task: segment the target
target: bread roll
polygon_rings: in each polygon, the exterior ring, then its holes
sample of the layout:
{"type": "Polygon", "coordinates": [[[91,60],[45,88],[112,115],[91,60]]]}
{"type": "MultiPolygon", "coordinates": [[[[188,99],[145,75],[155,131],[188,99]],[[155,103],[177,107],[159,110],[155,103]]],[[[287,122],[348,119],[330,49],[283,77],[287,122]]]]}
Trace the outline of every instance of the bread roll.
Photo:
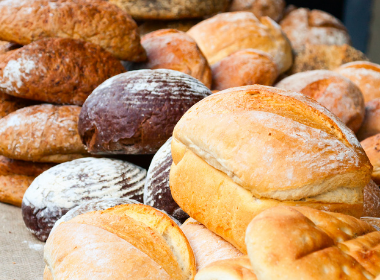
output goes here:
{"type": "Polygon", "coordinates": [[[363,216],[368,217],[380,217],[380,189],[378,185],[373,181],[371,180],[369,184],[364,188],[364,203],[363,216]]]}
{"type": "Polygon", "coordinates": [[[257,84],[266,85],[273,85],[278,76],[278,72],[276,64],[272,60],[270,56],[263,52],[250,49],[247,49],[238,51],[226,57],[212,66],[213,84],[213,89],[222,90],[234,87],[257,84]]]}
{"type": "Polygon", "coordinates": [[[367,138],[361,142],[361,144],[369,159],[373,167],[372,178],[377,184],[380,184],[380,157],[379,153],[380,147],[380,134],[377,134],[368,138],[367,138]]]}
{"type": "Polygon", "coordinates": [[[301,93],[315,100],[341,119],[349,128],[355,132],[359,129],[364,118],[365,111],[364,98],[359,88],[348,79],[332,71],[324,70],[315,70],[295,74],[280,81],[276,86],[276,87],[301,93]]]}
{"type": "Polygon", "coordinates": [[[15,111],[24,107],[30,106],[35,104],[36,102],[31,101],[26,99],[19,98],[3,93],[0,90],[0,118],[4,117],[9,114],[15,111]]]}
{"type": "Polygon", "coordinates": [[[97,46],[91,43],[67,38],[54,38],[52,39],[45,39],[35,42],[2,56],[0,63],[0,90],[5,93],[19,97],[36,100],[61,104],[65,104],[82,105],[90,93],[100,84],[109,78],[125,71],[121,63],[108,52],[97,46]]]}
{"type": "Polygon", "coordinates": [[[364,140],[379,133],[380,133],[380,98],[376,98],[366,103],[365,112],[365,116],[362,124],[360,128],[356,134],[358,139],[360,140],[364,140]]]}
{"type": "Polygon", "coordinates": [[[78,130],[83,142],[87,147],[89,152],[93,154],[151,154],[157,151],[171,135],[175,125],[180,118],[191,106],[211,93],[202,83],[188,75],[172,70],[158,69],[156,70],[147,70],[133,71],[115,76],[102,84],[90,95],[84,104],[79,117],[78,130]]]}
{"type": "Polygon", "coordinates": [[[111,4],[100,0],[55,0],[54,2],[47,0],[13,0],[9,1],[0,1],[0,40],[14,42],[22,45],[26,45],[34,41],[49,37],[73,38],[90,42],[100,46],[111,53],[116,57],[123,60],[138,61],[142,61],[146,59],[145,51],[140,44],[140,39],[137,26],[131,17],[125,12],[111,4]]]}
{"type": "Polygon", "coordinates": [[[172,149],[173,163],[170,174],[170,186],[173,198],[183,210],[195,219],[245,253],[244,234],[247,226],[254,216],[266,209],[280,204],[289,205],[302,205],[361,217],[363,209],[363,189],[370,180],[372,167],[360,144],[351,131],[335,116],[316,102],[302,94],[263,86],[247,86],[224,91],[210,96],[193,106],[178,122],[173,132],[172,149]]]}
{"type": "Polygon", "coordinates": [[[144,183],[146,175],[146,171],[139,167],[124,161],[102,158],[86,158],[71,161],[53,167],[36,178],[27,190],[22,201],[22,213],[24,221],[29,231],[35,235],[39,240],[44,241],[48,238],[50,232],[55,222],[71,209],[86,201],[104,198],[127,198],[142,201],[144,183]]]}
{"type": "Polygon", "coordinates": [[[263,17],[259,20],[251,12],[234,12],[220,14],[201,22],[190,29],[187,33],[195,40],[211,66],[234,52],[248,48],[262,51],[268,53],[276,64],[280,73],[284,72],[290,68],[292,63],[292,55],[290,43],[278,25],[274,21],[267,17],[263,17]]]}
{"type": "Polygon", "coordinates": [[[294,74],[299,72],[303,72],[313,70],[318,70],[322,69],[329,70],[334,70],[340,66],[348,62],[368,60],[368,58],[360,51],[346,44],[342,45],[319,45],[306,43],[303,49],[295,55],[294,62],[292,67],[289,71],[290,74],[294,74]]]}
{"type": "Polygon", "coordinates": [[[192,27],[196,24],[200,22],[200,20],[198,19],[187,19],[183,20],[179,20],[165,21],[158,20],[146,21],[140,25],[139,26],[139,31],[141,36],[148,34],[148,33],[162,29],[175,29],[181,31],[186,32],[192,27]]]}
{"type": "Polygon", "coordinates": [[[36,177],[45,171],[54,166],[54,164],[48,163],[37,163],[14,160],[6,158],[7,157],[0,156],[0,202],[7,203],[20,207],[21,207],[22,199],[24,194],[26,190],[36,177]]]}
{"type": "Polygon", "coordinates": [[[134,18],[140,20],[150,20],[154,19],[165,20],[189,18],[199,18],[212,15],[226,10],[231,0],[157,0],[153,1],[149,0],[108,0],[112,3],[124,10],[134,18]]]}
{"type": "Polygon", "coordinates": [[[56,106],[44,104],[20,109],[8,115],[0,120],[0,154],[13,159],[40,162],[50,162],[59,163],[83,157],[88,156],[84,146],[81,142],[77,129],[78,118],[81,108],[77,106],[56,106]]]}
{"type": "Polygon", "coordinates": [[[285,7],[286,4],[284,0],[233,0],[229,10],[231,12],[239,11],[243,11],[252,12],[256,17],[260,17],[267,16],[274,20],[274,21],[278,21],[282,18],[285,7]]]}
{"type": "Polygon", "coordinates": [[[376,98],[380,98],[380,65],[373,63],[365,61],[358,61],[356,62],[351,62],[343,65],[335,70],[335,71],[344,76],[348,78],[360,88],[363,94],[366,103],[376,98]]]}
{"type": "Polygon", "coordinates": [[[249,260],[248,256],[243,256],[245,257],[234,258],[218,261],[212,263],[200,271],[196,275],[195,280],[258,280],[252,270],[252,267],[249,260]]]}
{"type": "Polygon", "coordinates": [[[243,256],[243,254],[229,243],[209,230],[203,225],[190,217],[181,227],[181,229],[186,236],[194,253],[195,258],[198,271],[209,265],[209,264],[214,262],[220,260],[230,259],[243,256]]]}
{"type": "Polygon", "coordinates": [[[181,222],[183,222],[189,217],[177,204],[173,199],[171,193],[169,183],[169,178],[170,168],[172,164],[171,147],[171,138],[169,138],[161,148],[157,152],[153,158],[148,170],[144,188],[144,204],[151,206],[157,209],[161,210],[177,219],[181,222]]]}
{"type": "Polygon", "coordinates": [[[336,18],[330,14],[319,10],[311,10],[304,8],[299,8],[287,14],[281,22],[281,29],[285,32],[291,43],[294,51],[297,53],[301,51],[307,43],[312,44],[341,45],[350,44],[350,37],[344,25],[336,18]]]}
{"type": "Polygon", "coordinates": [[[142,37],[141,43],[147,53],[148,61],[144,63],[138,63],[133,66],[134,69],[170,69],[185,73],[201,81],[206,87],[210,88],[212,79],[211,70],[206,59],[194,40],[185,33],[174,29],[165,29],[150,33],[142,37]]]}
{"type": "Polygon", "coordinates": [[[247,248],[253,271],[259,280],[264,279],[302,279],[306,280],[341,279],[373,279],[380,274],[380,233],[368,223],[346,215],[316,210],[306,207],[277,207],[265,211],[253,219],[247,228],[246,239],[247,248]]]}
{"type": "Polygon", "coordinates": [[[79,216],[67,222],[60,224],[54,231],[47,241],[44,252],[44,259],[54,279],[116,279],[162,279],[189,280],[194,278],[195,272],[195,262],[193,253],[186,238],[180,229],[168,216],[149,206],[128,204],[119,206],[103,211],[90,212],[79,216]]]}

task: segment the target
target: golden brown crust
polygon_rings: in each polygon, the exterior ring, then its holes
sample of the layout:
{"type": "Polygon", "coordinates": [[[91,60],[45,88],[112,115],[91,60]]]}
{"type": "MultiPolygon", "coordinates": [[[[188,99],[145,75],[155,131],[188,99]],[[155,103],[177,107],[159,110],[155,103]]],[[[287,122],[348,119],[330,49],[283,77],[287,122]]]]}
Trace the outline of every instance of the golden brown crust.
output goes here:
{"type": "Polygon", "coordinates": [[[77,129],[77,124],[79,115],[81,108],[77,106],[55,106],[46,104],[33,106],[20,109],[1,119],[0,120],[0,153],[9,158],[21,160],[41,162],[52,162],[59,163],[83,157],[88,156],[84,146],[81,141],[77,129]]]}
{"type": "Polygon", "coordinates": [[[212,66],[213,82],[212,88],[216,90],[222,90],[235,87],[258,84],[272,86],[278,75],[277,67],[270,57],[270,56],[264,53],[249,49],[238,51],[226,57],[212,66]]]}
{"type": "Polygon", "coordinates": [[[0,118],[4,117],[9,114],[15,111],[24,107],[30,106],[35,104],[36,102],[31,101],[26,99],[19,98],[0,92],[0,118]]]}
{"type": "Polygon", "coordinates": [[[365,116],[362,124],[360,128],[356,134],[358,139],[361,141],[366,139],[379,133],[380,133],[380,98],[376,98],[366,103],[365,112],[365,116]]]}
{"type": "Polygon", "coordinates": [[[369,184],[364,188],[364,199],[363,216],[366,217],[380,217],[380,189],[378,185],[373,181],[371,180],[369,184]]]}
{"type": "Polygon", "coordinates": [[[146,21],[140,25],[139,26],[139,31],[141,36],[143,36],[151,32],[156,31],[162,29],[175,29],[184,32],[186,32],[192,27],[201,21],[202,20],[196,19],[187,19],[189,20],[185,20],[163,21],[158,20],[152,21],[146,21]]]}
{"type": "Polygon", "coordinates": [[[137,25],[127,13],[116,7],[113,4],[98,0],[57,0],[53,2],[46,0],[13,0],[0,3],[0,40],[11,41],[23,45],[48,37],[58,37],[79,39],[91,42],[100,46],[111,53],[116,57],[123,60],[138,61],[142,61],[146,59],[145,51],[141,46],[137,25]]]}
{"type": "Polygon", "coordinates": [[[305,207],[275,207],[264,212],[254,218],[248,227],[246,235],[246,241],[248,253],[254,272],[258,279],[302,279],[306,280],[333,279],[372,279],[380,274],[380,233],[367,223],[346,215],[321,211],[305,207]]]}
{"type": "Polygon", "coordinates": [[[289,69],[292,63],[292,55],[290,43],[278,25],[274,21],[267,17],[263,17],[259,20],[251,12],[233,12],[220,14],[201,22],[190,29],[187,33],[195,40],[207,59],[211,66],[229,55],[237,51],[249,48],[262,51],[268,53],[276,64],[280,73],[282,73],[289,69]]]}
{"type": "Polygon", "coordinates": [[[289,13],[281,22],[281,27],[291,42],[293,49],[296,53],[301,51],[307,43],[312,44],[341,45],[350,43],[350,37],[344,25],[336,18],[330,14],[319,10],[311,10],[304,8],[300,8],[289,13]]]}
{"type": "Polygon", "coordinates": [[[361,144],[373,167],[372,178],[372,180],[378,184],[380,184],[380,134],[377,134],[368,138],[367,138],[361,142],[361,144]]]}
{"type": "Polygon", "coordinates": [[[260,17],[267,16],[274,20],[278,22],[282,18],[286,4],[284,0],[233,0],[233,1],[229,9],[230,12],[241,11],[245,11],[252,12],[256,17],[260,17]]]}
{"type": "Polygon", "coordinates": [[[0,88],[3,92],[17,97],[61,104],[65,104],[82,105],[86,99],[96,87],[109,78],[125,71],[121,63],[109,53],[100,47],[88,42],[81,41],[68,38],[55,38],[51,39],[44,39],[30,44],[7,54],[3,55],[0,64],[0,88]]]}
{"type": "Polygon", "coordinates": [[[12,42],[2,41],[0,41],[0,55],[4,54],[8,52],[19,48],[23,46],[12,42]]]}
{"type": "Polygon", "coordinates": [[[345,64],[334,70],[349,79],[359,87],[363,94],[366,103],[376,98],[380,98],[380,65],[373,63],[365,61],[358,61],[345,64]]]}
{"type": "Polygon", "coordinates": [[[212,79],[211,70],[206,59],[194,40],[190,36],[183,32],[173,29],[164,29],[162,30],[154,31],[142,37],[141,43],[147,53],[148,58],[147,62],[134,65],[134,69],[170,69],[185,73],[199,80],[210,89],[212,79]]]}

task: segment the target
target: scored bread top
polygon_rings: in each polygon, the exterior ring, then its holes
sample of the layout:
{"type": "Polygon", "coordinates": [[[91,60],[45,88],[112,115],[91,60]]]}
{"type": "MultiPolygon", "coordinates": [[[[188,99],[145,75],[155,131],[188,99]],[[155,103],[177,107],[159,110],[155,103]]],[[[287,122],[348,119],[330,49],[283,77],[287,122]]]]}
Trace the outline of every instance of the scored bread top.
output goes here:
{"type": "Polygon", "coordinates": [[[369,182],[372,169],[368,159],[355,136],[338,118],[316,102],[302,94],[264,86],[254,85],[226,90],[208,97],[194,105],[178,122],[173,132],[172,153],[174,164],[178,164],[187,148],[210,165],[226,174],[236,183],[252,192],[254,196],[285,200],[299,200],[307,198],[316,201],[354,203],[362,202],[363,187],[369,182]]]}

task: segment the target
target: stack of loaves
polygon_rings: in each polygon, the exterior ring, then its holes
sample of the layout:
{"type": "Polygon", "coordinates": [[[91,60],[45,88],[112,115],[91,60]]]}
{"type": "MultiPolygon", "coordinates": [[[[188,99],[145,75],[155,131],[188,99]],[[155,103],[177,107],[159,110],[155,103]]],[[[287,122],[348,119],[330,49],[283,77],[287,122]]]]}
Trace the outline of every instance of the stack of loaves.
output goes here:
{"type": "Polygon", "coordinates": [[[378,152],[380,141],[380,66],[367,61],[365,55],[351,47],[347,30],[338,19],[322,11],[292,8],[285,10],[284,0],[156,0],[2,0],[0,4],[0,180],[0,201],[20,206],[26,227],[41,241],[46,241],[44,252],[44,279],[179,279],[183,280],[356,279],[380,279],[380,188],[380,157],[378,152]]]}

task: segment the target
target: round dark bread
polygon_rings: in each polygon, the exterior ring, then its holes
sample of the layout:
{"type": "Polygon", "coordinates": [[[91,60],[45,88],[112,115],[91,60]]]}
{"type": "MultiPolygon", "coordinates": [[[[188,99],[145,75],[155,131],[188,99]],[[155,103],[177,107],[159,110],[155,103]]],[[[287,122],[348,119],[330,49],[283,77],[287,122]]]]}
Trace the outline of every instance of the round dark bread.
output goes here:
{"type": "Polygon", "coordinates": [[[50,232],[56,221],[70,210],[83,202],[103,198],[123,198],[134,199],[142,203],[143,190],[146,174],[146,170],[127,162],[115,159],[97,158],[84,158],[60,164],[48,170],[37,177],[27,190],[23,198],[22,205],[22,215],[26,226],[39,240],[44,241],[48,238],[50,232]]]}
{"type": "Polygon", "coordinates": [[[147,177],[145,182],[144,191],[144,204],[151,206],[157,209],[162,210],[177,219],[183,223],[190,216],[184,212],[173,199],[171,193],[169,183],[169,175],[171,166],[173,162],[171,152],[171,138],[169,138],[165,144],[158,150],[154,157],[148,170],[147,177]]]}
{"type": "Polygon", "coordinates": [[[210,90],[199,81],[188,75],[177,71],[162,69],[155,70],[141,70],[128,72],[112,77],[96,88],[84,103],[79,117],[78,130],[83,142],[87,147],[89,152],[93,154],[153,154],[160,148],[171,135],[175,125],[184,113],[193,105],[205,97],[211,94],[210,90]]]}

